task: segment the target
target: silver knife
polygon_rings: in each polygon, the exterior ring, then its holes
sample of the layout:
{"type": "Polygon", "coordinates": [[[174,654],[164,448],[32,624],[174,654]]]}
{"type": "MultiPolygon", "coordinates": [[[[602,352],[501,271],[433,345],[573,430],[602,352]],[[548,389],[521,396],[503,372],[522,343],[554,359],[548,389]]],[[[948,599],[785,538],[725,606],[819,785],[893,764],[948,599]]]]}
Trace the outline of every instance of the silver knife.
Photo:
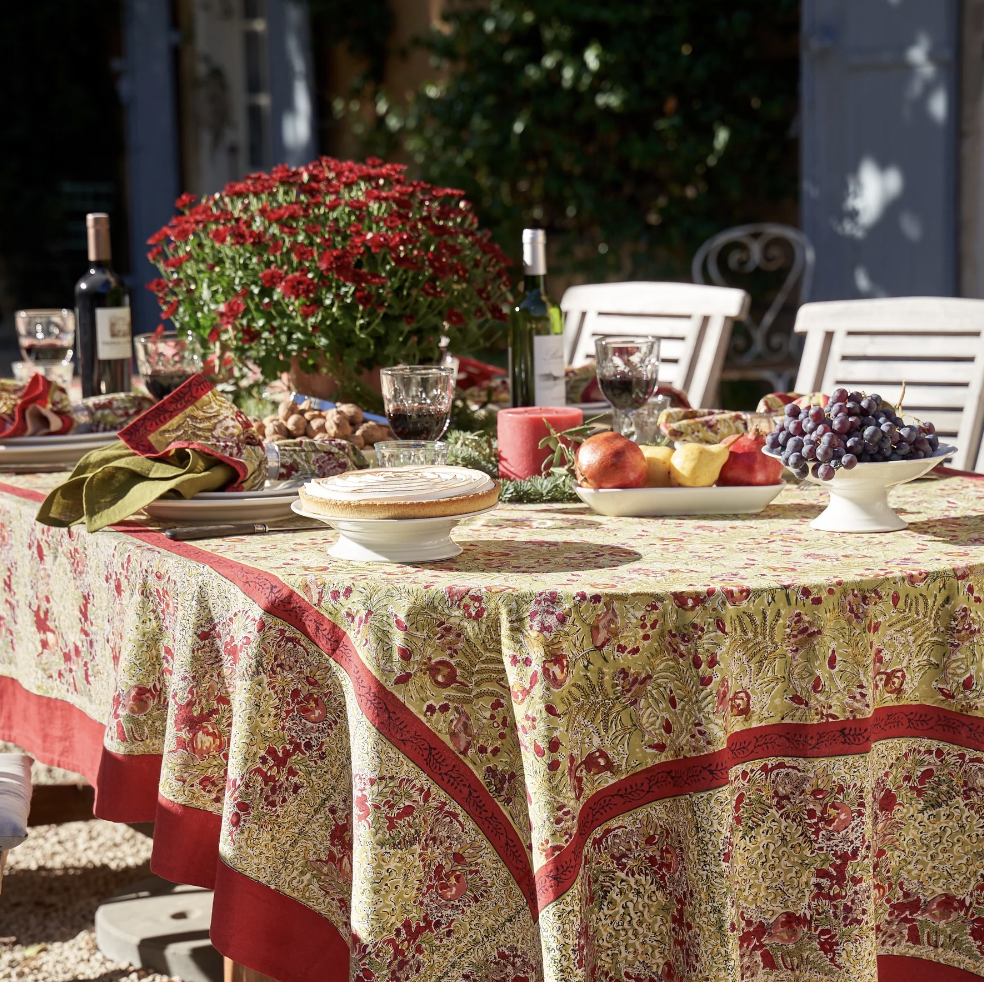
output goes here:
{"type": "Polygon", "coordinates": [[[171,540],[185,541],[197,539],[258,534],[274,532],[286,532],[315,530],[330,531],[329,527],[323,523],[314,523],[303,525],[279,526],[271,526],[264,523],[244,523],[240,524],[205,525],[178,527],[168,529],[163,533],[171,540]]]}

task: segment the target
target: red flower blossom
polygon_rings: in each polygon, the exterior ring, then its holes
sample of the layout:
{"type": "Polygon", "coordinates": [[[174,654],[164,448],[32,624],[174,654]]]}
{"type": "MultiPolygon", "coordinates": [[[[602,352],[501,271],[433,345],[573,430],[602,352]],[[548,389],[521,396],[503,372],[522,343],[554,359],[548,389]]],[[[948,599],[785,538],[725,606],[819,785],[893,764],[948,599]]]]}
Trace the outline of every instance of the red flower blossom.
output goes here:
{"type": "Polygon", "coordinates": [[[259,277],[263,286],[269,288],[274,288],[280,285],[284,279],[284,273],[279,269],[274,266],[263,271],[259,277]]]}
{"type": "Polygon", "coordinates": [[[160,264],[167,269],[175,269],[179,268],[191,259],[190,253],[169,257],[160,264]]]}
{"type": "Polygon", "coordinates": [[[454,308],[448,308],[445,314],[445,321],[449,324],[457,326],[465,323],[465,319],[461,312],[460,312],[454,308]]]}
{"type": "Polygon", "coordinates": [[[305,273],[294,273],[285,278],[279,287],[284,296],[293,299],[298,299],[313,296],[317,288],[316,282],[305,273]]]}
{"type": "Polygon", "coordinates": [[[198,197],[196,195],[189,193],[184,193],[175,200],[175,207],[179,209],[185,209],[198,201],[198,197]]]}

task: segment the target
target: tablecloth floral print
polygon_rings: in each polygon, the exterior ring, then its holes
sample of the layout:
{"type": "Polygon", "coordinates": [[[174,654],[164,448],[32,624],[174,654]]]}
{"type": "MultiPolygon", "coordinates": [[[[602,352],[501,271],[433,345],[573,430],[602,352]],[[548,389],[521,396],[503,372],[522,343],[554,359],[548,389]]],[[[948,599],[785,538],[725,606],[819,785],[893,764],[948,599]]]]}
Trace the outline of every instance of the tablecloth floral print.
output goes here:
{"type": "Polygon", "coordinates": [[[165,803],[221,817],[221,863],[285,900],[333,925],[340,943],[333,958],[311,966],[284,950],[252,958],[253,966],[283,979],[456,980],[467,982],[877,979],[895,955],[920,960],[911,978],[984,973],[984,482],[958,477],[909,485],[895,494],[910,529],[893,535],[832,536],[807,527],[823,502],[817,490],[789,489],[761,517],[650,520],[602,519],[579,507],[503,508],[461,531],[462,557],[417,567],[354,564],[327,558],[330,531],[176,544],[137,527],[92,535],[34,525],[34,501],[54,480],[38,475],[5,478],[0,493],[0,675],[29,693],[71,704],[105,727],[106,753],[123,761],[162,754],[159,789],[165,803]]]}

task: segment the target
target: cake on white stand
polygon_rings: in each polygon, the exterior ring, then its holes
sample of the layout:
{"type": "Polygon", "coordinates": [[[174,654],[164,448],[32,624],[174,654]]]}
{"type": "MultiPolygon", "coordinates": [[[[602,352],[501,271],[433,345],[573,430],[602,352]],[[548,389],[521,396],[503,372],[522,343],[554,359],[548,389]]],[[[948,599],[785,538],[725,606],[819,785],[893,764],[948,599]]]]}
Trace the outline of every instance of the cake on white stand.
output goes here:
{"type": "Polygon", "coordinates": [[[340,532],[340,538],[329,548],[329,555],[341,559],[366,562],[408,563],[441,560],[459,555],[463,550],[451,538],[451,532],[461,522],[489,512],[497,506],[499,484],[483,472],[463,467],[436,465],[354,471],[310,482],[300,489],[300,500],[292,505],[294,513],[324,522],[340,532]]]}

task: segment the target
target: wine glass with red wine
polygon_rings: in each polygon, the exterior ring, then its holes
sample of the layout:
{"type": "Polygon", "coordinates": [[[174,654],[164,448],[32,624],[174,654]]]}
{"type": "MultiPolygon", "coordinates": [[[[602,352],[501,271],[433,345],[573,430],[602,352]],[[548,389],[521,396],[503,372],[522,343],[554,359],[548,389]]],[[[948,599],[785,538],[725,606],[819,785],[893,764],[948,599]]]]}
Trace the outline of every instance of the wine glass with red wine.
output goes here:
{"type": "Polygon", "coordinates": [[[437,441],[449,426],[455,380],[454,368],[441,365],[420,366],[398,366],[381,370],[381,385],[386,417],[398,440],[437,441]]]}
{"type": "Polygon", "coordinates": [[[198,337],[190,332],[161,331],[135,337],[135,344],[138,369],[145,386],[152,397],[158,402],[194,375],[202,371],[202,353],[198,337]]]}
{"type": "Polygon", "coordinates": [[[613,430],[625,436],[634,430],[633,418],[636,412],[647,404],[657,388],[660,357],[660,339],[652,337],[636,337],[632,338],[603,338],[596,340],[596,372],[600,388],[613,409],[613,430]]]}

